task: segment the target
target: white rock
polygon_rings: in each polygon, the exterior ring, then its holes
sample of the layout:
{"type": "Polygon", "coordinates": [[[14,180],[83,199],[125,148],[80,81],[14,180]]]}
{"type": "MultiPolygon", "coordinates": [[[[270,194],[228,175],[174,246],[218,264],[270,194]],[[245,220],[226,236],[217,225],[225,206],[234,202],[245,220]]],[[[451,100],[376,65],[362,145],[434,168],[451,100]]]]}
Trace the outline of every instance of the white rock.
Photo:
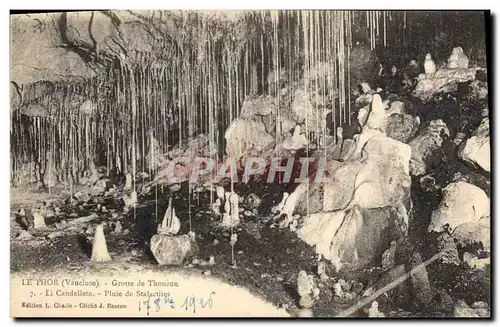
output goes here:
{"type": "Polygon", "coordinates": [[[218,198],[212,203],[212,206],[211,206],[214,213],[218,216],[222,215],[221,214],[221,210],[220,209],[222,205],[221,200],[222,199],[218,198]]]}
{"type": "Polygon", "coordinates": [[[239,198],[237,194],[233,192],[226,192],[225,197],[225,203],[224,208],[225,212],[224,212],[222,221],[221,226],[226,228],[238,226],[240,222],[239,213],[239,198]]]}
{"type": "Polygon", "coordinates": [[[490,153],[489,118],[483,118],[479,127],[474,133],[471,138],[468,139],[463,147],[459,153],[459,155],[464,161],[473,165],[474,166],[478,166],[485,170],[485,171],[490,172],[490,153]]]}
{"type": "Polygon", "coordinates": [[[478,302],[474,302],[471,306],[471,308],[476,309],[488,309],[489,307],[488,303],[487,303],[483,301],[476,301],[478,302]]]}
{"type": "Polygon", "coordinates": [[[305,271],[300,271],[298,275],[297,282],[297,290],[300,297],[300,303],[302,307],[306,308],[310,308],[313,304],[312,294],[313,294],[315,288],[316,288],[313,275],[308,275],[305,271]]]}
{"type": "Polygon", "coordinates": [[[378,318],[385,317],[385,314],[381,313],[378,309],[378,303],[377,301],[373,301],[371,306],[368,311],[368,316],[371,318],[378,318]]]}
{"type": "Polygon", "coordinates": [[[419,176],[425,174],[428,170],[427,163],[437,161],[436,157],[441,158],[439,150],[443,143],[443,139],[441,135],[445,135],[450,136],[450,131],[444,122],[440,119],[431,121],[429,125],[420,131],[419,135],[409,143],[411,150],[410,172],[414,176],[419,176]]]}
{"type": "Polygon", "coordinates": [[[29,231],[23,230],[22,230],[18,236],[17,235],[16,240],[29,240],[34,238],[35,237],[28,232],[29,231]]]}
{"type": "Polygon", "coordinates": [[[456,239],[458,244],[466,245],[471,244],[475,242],[482,243],[485,250],[489,250],[491,246],[490,238],[491,230],[490,217],[485,217],[478,221],[468,222],[461,224],[454,230],[452,235],[454,239],[456,239]]]}
{"type": "Polygon", "coordinates": [[[444,230],[443,228],[446,224],[452,230],[464,223],[473,222],[478,222],[481,218],[490,216],[490,203],[486,193],[479,188],[471,184],[461,181],[447,185],[443,190],[443,198],[438,208],[433,211],[430,224],[428,228],[429,232],[433,231],[440,232],[444,230]]]}
{"type": "Polygon", "coordinates": [[[436,73],[436,65],[432,58],[431,54],[427,53],[425,57],[424,66],[425,74],[428,75],[432,75],[436,73]]]}
{"type": "Polygon", "coordinates": [[[195,255],[198,249],[195,243],[186,235],[178,235],[174,236],[163,234],[155,234],[150,241],[150,248],[152,253],[159,265],[181,265],[185,260],[194,255],[195,255]]]}
{"type": "Polygon", "coordinates": [[[161,234],[175,235],[179,232],[181,224],[179,218],[176,216],[175,209],[172,205],[172,198],[169,199],[169,204],[167,208],[163,219],[161,225],[158,226],[158,233],[161,234]]]}
{"type": "Polygon", "coordinates": [[[34,228],[37,229],[46,229],[47,227],[45,223],[45,218],[41,213],[39,210],[32,210],[32,212],[34,219],[34,228]]]}
{"type": "Polygon", "coordinates": [[[113,232],[117,234],[121,233],[122,231],[122,226],[120,222],[121,221],[117,221],[115,225],[115,228],[113,232]]]}
{"type": "Polygon", "coordinates": [[[217,198],[221,200],[222,201],[226,200],[225,199],[225,191],[224,187],[223,187],[219,185],[217,185],[215,189],[216,189],[216,194],[217,198]]]}
{"type": "Polygon", "coordinates": [[[334,295],[340,298],[344,297],[343,296],[343,292],[341,284],[338,282],[336,283],[335,283],[333,287],[334,291],[334,295]]]}
{"type": "Polygon", "coordinates": [[[469,60],[468,58],[461,47],[455,47],[452,51],[452,53],[448,59],[447,66],[448,69],[456,69],[458,68],[467,69],[469,65],[469,60]]]}
{"type": "Polygon", "coordinates": [[[291,107],[292,112],[297,121],[302,122],[306,120],[306,117],[311,117],[314,113],[314,109],[309,97],[306,91],[301,88],[295,90],[292,102],[291,107]]]}
{"type": "Polygon", "coordinates": [[[271,147],[275,142],[275,137],[270,134],[266,131],[264,123],[260,121],[240,119],[235,119],[228,128],[225,133],[226,145],[226,154],[231,158],[239,158],[251,150],[261,151],[271,147]]]}
{"type": "Polygon", "coordinates": [[[447,68],[450,69],[457,69],[458,67],[458,48],[454,48],[452,51],[452,52],[447,61],[447,68]]]}
{"type": "Polygon", "coordinates": [[[454,317],[466,318],[483,317],[489,317],[490,315],[489,309],[483,308],[470,308],[465,302],[461,300],[457,300],[454,305],[453,311],[454,315],[454,317]]]}
{"type": "Polygon", "coordinates": [[[48,239],[52,240],[56,238],[61,237],[64,235],[63,232],[59,231],[55,231],[53,232],[48,234],[47,237],[48,239]]]}
{"type": "Polygon", "coordinates": [[[244,99],[241,109],[240,117],[246,119],[253,119],[257,115],[266,116],[272,113],[276,112],[276,99],[271,96],[267,95],[263,95],[259,96],[249,96],[244,99]]]}
{"type": "Polygon", "coordinates": [[[106,262],[112,260],[110,255],[108,251],[105,237],[103,224],[99,224],[96,228],[94,238],[91,259],[91,261],[96,262],[106,262]]]}
{"type": "Polygon", "coordinates": [[[458,83],[466,83],[475,80],[476,72],[481,68],[471,68],[467,69],[439,69],[433,76],[423,75],[419,76],[419,81],[413,92],[413,96],[417,97],[423,100],[430,100],[434,94],[443,92],[447,93],[455,91],[458,83]]]}
{"type": "Polygon", "coordinates": [[[476,256],[467,252],[465,252],[463,256],[463,261],[470,267],[476,269],[483,270],[488,267],[490,266],[490,257],[484,258],[479,258],[476,256]]]}
{"type": "Polygon", "coordinates": [[[125,174],[125,186],[123,187],[125,190],[129,190],[132,189],[132,174],[128,173],[127,174],[126,176],[125,174]]]}
{"type": "Polygon", "coordinates": [[[298,150],[306,147],[309,143],[307,138],[305,134],[301,133],[301,129],[300,125],[297,125],[294,130],[294,132],[292,136],[286,138],[283,143],[282,145],[284,149],[291,150],[298,150]]]}

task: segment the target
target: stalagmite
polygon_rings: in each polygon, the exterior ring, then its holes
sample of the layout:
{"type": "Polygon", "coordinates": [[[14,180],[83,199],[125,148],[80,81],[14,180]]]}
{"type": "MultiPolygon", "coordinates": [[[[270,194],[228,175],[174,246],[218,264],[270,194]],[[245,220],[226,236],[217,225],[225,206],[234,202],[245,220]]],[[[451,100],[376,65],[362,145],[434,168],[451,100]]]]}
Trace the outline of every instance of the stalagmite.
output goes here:
{"type": "Polygon", "coordinates": [[[123,200],[125,205],[124,208],[126,210],[136,206],[138,200],[137,197],[137,193],[136,191],[132,191],[130,195],[131,196],[123,196],[122,199],[123,200]]]}
{"type": "Polygon", "coordinates": [[[212,204],[212,208],[214,213],[218,216],[222,215],[221,214],[220,207],[221,209],[222,203],[220,198],[217,198],[212,204]]]}
{"type": "Polygon", "coordinates": [[[469,65],[469,60],[467,56],[462,48],[463,47],[457,47],[453,49],[452,55],[454,60],[456,60],[456,67],[448,67],[451,68],[456,68],[467,69],[469,65]]]}
{"type": "Polygon", "coordinates": [[[230,227],[234,227],[238,226],[240,221],[239,216],[239,198],[237,194],[233,192],[226,192],[225,197],[224,212],[222,221],[221,226],[226,228],[230,227]]]}
{"type": "Polygon", "coordinates": [[[436,72],[436,65],[433,59],[432,58],[431,54],[427,53],[429,54],[426,54],[424,64],[424,70],[426,75],[430,75],[431,76],[435,74],[436,72]]]}
{"type": "Polygon", "coordinates": [[[176,216],[175,209],[172,205],[172,198],[170,198],[169,201],[169,205],[165,213],[162,223],[158,227],[158,234],[177,235],[180,229],[181,224],[179,218],[176,216]]]}
{"type": "Polygon", "coordinates": [[[125,190],[129,190],[132,189],[132,175],[129,173],[127,173],[126,176],[126,180],[124,188],[125,190]]]}
{"type": "Polygon", "coordinates": [[[225,191],[223,187],[219,185],[217,185],[216,188],[216,192],[217,198],[221,200],[222,202],[225,198],[225,191]]]}
{"type": "Polygon", "coordinates": [[[104,231],[104,224],[100,224],[96,226],[93,243],[92,253],[91,257],[91,261],[96,262],[107,262],[113,260],[108,252],[104,231]]]}
{"type": "Polygon", "coordinates": [[[37,229],[43,229],[47,228],[45,221],[45,217],[43,216],[39,210],[32,210],[33,215],[34,219],[34,228],[37,229]]]}

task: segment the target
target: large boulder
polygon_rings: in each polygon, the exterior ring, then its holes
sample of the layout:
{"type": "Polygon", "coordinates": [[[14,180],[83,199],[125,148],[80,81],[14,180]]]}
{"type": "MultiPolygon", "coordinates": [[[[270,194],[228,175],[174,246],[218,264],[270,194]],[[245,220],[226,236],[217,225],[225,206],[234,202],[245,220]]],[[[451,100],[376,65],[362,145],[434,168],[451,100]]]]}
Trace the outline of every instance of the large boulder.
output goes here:
{"type": "Polygon", "coordinates": [[[397,241],[402,235],[400,224],[401,216],[397,211],[390,207],[370,209],[362,209],[357,206],[348,211],[342,211],[320,212],[307,216],[301,228],[297,230],[297,235],[304,241],[315,248],[316,252],[332,262],[338,270],[344,267],[362,267],[377,264],[384,251],[393,240],[397,241]]]}
{"type": "Polygon", "coordinates": [[[452,237],[457,240],[458,244],[464,245],[476,243],[481,243],[486,251],[491,248],[490,234],[491,236],[491,227],[490,218],[486,217],[481,219],[478,221],[468,222],[460,224],[453,232],[452,237]]]}
{"type": "MultiPolygon", "coordinates": [[[[346,162],[335,164],[336,169],[331,170],[334,162],[330,163],[330,176],[324,185],[322,193],[317,190],[313,194],[323,197],[323,205],[313,209],[326,211],[311,214],[305,217],[302,227],[297,232],[299,237],[309,244],[316,247],[317,252],[333,262],[338,269],[346,264],[357,266],[372,263],[379,258],[392,240],[397,240],[408,227],[408,212],[410,188],[409,163],[411,154],[409,146],[377,133],[371,133],[365,129],[365,135],[360,136],[358,145],[361,144],[360,154],[356,154],[346,162]]],[[[299,185],[298,189],[291,194],[285,205],[284,213],[289,213],[294,204],[308,201],[303,185],[299,185]]],[[[301,204],[297,207],[304,209],[305,205],[301,204]]]]}
{"type": "Polygon", "coordinates": [[[195,255],[198,251],[198,246],[191,239],[188,235],[183,235],[175,236],[163,234],[156,234],[151,238],[150,247],[152,253],[159,265],[181,265],[187,259],[195,255]]]}
{"type": "Polygon", "coordinates": [[[225,138],[227,143],[226,150],[227,155],[233,158],[239,158],[247,153],[251,150],[264,151],[275,145],[275,137],[268,133],[263,122],[238,118],[232,122],[226,131],[225,138]]]}
{"type": "Polygon", "coordinates": [[[469,138],[461,148],[459,154],[460,158],[474,167],[479,167],[488,172],[490,172],[490,137],[489,118],[483,118],[480,125],[470,138],[469,138]]]}
{"type": "Polygon", "coordinates": [[[387,136],[396,140],[404,143],[408,143],[415,135],[418,130],[420,119],[416,118],[409,114],[399,114],[395,113],[390,115],[387,121],[387,125],[386,130],[387,136]]]}
{"type": "Polygon", "coordinates": [[[458,83],[464,83],[474,81],[476,77],[476,72],[482,68],[468,68],[448,69],[444,68],[438,70],[433,76],[422,74],[419,77],[419,81],[412,95],[423,100],[427,100],[432,99],[433,95],[444,92],[449,93],[457,90],[458,83]]]}
{"type": "Polygon", "coordinates": [[[260,96],[250,96],[246,97],[242,105],[240,114],[240,118],[247,119],[252,119],[256,116],[266,116],[276,112],[277,104],[277,99],[271,96],[267,95],[262,95],[260,96]]]}
{"type": "Polygon", "coordinates": [[[397,205],[401,202],[406,202],[409,198],[409,192],[411,181],[409,174],[409,164],[411,156],[411,150],[409,146],[386,136],[375,136],[369,140],[363,147],[361,161],[363,165],[356,178],[351,204],[355,205],[359,205],[364,208],[378,208],[397,205]]]}
{"type": "Polygon", "coordinates": [[[444,122],[440,119],[431,121],[427,127],[421,129],[418,136],[409,143],[411,150],[410,173],[414,176],[419,176],[426,173],[432,165],[437,164],[441,159],[442,155],[440,150],[443,144],[443,137],[450,137],[450,131],[444,122]]]}
{"type": "Polygon", "coordinates": [[[485,217],[489,217],[490,213],[490,202],[488,197],[484,191],[474,185],[461,181],[450,184],[443,189],[443,198],[437,209],[433,211],[430,224],[428,228],[429,232],[433,231],[440,232],[447,228],[453,231],[459,226],[465,223],[478,222],[485,217]]]}

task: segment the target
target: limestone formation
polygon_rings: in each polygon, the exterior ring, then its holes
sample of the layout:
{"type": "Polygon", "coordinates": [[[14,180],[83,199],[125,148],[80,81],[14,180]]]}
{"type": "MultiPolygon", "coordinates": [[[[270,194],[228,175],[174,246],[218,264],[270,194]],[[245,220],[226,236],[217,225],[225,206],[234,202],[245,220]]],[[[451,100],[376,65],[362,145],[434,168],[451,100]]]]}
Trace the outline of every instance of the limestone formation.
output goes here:
{"type": "Polygon", "coordinates": [[[240,118],[247,119],[253,119],[257,116],[265,116],[276,113],[276,106],[277,100],[271,96],[267,95],[262,95],[260,96],[250,96],[245,98],[242,105],[240,114],[240,118]]]}
{"type": "Polygon", "coordinates": [[[156,234],[151,238],[150,245],[151,252],[157,261],[159,265],[180,265],[188,259],[194,256],[198,251],[198,246],[191,239],[188,235],[179,235],[175,236],[163,234],[156,234]]]}
{"type": "Polygon", "coordinates": [[[460,158],[466,162],[474,167],[479,167],[488,172],[490,172],[490,137],[489,118],[483,118],[480,125],[470,138],[468,139],[462,147],[459,153],[460,158]]]}
{"type": "Polygon", "coordinates": [[[433,211],[428,231],[434,231],[441,232],[446,228],[452,230],[465,223],[475,222],[479,222],[482,218],[489,217],[490,213],[490,202],[488,197],[485,192],[476,186],[465,182],[461,182],[452,183],[443,189],[443,198],[437,209],[433,211]]]}
{"type": "Polygon", "coordinates": [[[378,303],[377,301],[373,301],[368,311],[368,317],[371,318],[381,318],[385,317],[385,314],[379,311],[378,307],[378,303]]]}
{"type": "Polygon", "coordinates": [[[221,210],[222,202],[220,198],[217,198],[212,204],[212,209],[214,213],[218,216],[222,215],[221,214],[221,210]]]}
{"type": "Polygon", "coordinates": [[[308,274],[303,270],[299,272],[297,279],[297,291],[300,297],[300,306],[303,308],[311,308],[314,302],[314,293],[317,293],[316,289],[317,287],[314,280],[314,276],[308,274]]]}
{"type": "Polygon", "coordinates": [[[396,242],[397,241],[391,241],[390,246],[383,254],[382,256],[382,260],[381,264],[383,269],[390,269],[394,267],[395,265],[396,242]]]}
{"type": "Polygon", "coordinates": [[[436,65],[432,58],[432,55],[428,53],[427,55],[426,53],[424,64],[424,70],[426,75],[430,75],[431,76],[435,74],[436,72],[436,65]]]}
{"type": "Polygon", "coordinates": [[[225,134],[225,138],[227,143],[226,150],[227,155],[232,158],[239,158],[249,152],[250,150],[263,151],[273,146],[275,142],[275,138],[267,132],[264,123],[256,121],[238,118],[232,121],[225,134]]]}
{"type": "Polygon", "coordinates": [[[410,173],[414,176],[420,176],[425,174],[429,170],[429,166],[439,162],[442,156],[441,146],[443,145],[443,137],[450,137],[450,132],[446,124],[440,119],[431,121],[427,127],[421,129],[418,136],[409,143],[411,150],[410,173]]]}
{"type": "Polygon", "coordinates": [[[466,251],[463,255],[463,262],[468,266],[471,268],[481,270],[485,270],[485,271],[489,270],[491,263],[491,259],[490,257],[480,258],[467,252],[466,251]]]}
{"type": "Polygon", "coordinates": [[[452,235],[454,239],[456,239],[458,244],[464,245],[478,243],[482,244],[485,250],[490,250],[491,246],[491,239],[490,241],[491,233],[491,222],[489,217],[484,217],[476,221],[466,222],[459,225],[454,230],[452,235]]]}
{"type": "Polygon", "coordinates": [[[132,175],[129,173],[127,173],[126,176],[126,180],[124,188],[125,190],[129,190],[132,189],[132,175]]]}
{"type": "Polygon", "coordinates": [[[221,200],[221,201],[225,200],[225,192],[224,187],[223,187],[219,185],[217,185],[216,188],[216,192],[217,198],[221,200]]]}
{"type": "Polygon", "coordinates": [[[301,133],[301,129],[300,125],[297,125],[294,130],[293,134],[285,139],[282,145],[284,149],[291,150],[298,150],[306,147],[309,143],[307,138],[305,134],[301,133]]]}
{"type": "Polygon", "coordinates": [[[469,60],[467,56],[465,54],[462,48],[463,47],[457,47],[453,48],[452,53],[449,57],[447,63],[447,68],[450,69],[455,69],[459,68],[463,69],[467,69],[469,65],[469,60]]]}
{"type": "Polygon", "coordinates": [[[122,233],[122,226],[120,221],[117,221],[115,224],[115,228],[113,232],[113,233],[118,234],[122,233]]]}
{"type": "Polygon", "coordinates": [[[107,247],[104,231],[104,224],[100,224],[96,226],[93,242],[92,252],[91,259],[92,262],[107,262],[112,260],[107,247]]]}
{"type": "Polygon", "coordinates": [[[181,225],[179,218],[176,215],[175,211],[175,207],[172,206],[172,198],[169,199],[169,204],[167,208],[163,219],[161,224],[158,227],[157,233],[160,234],[173,235],[177,235],[180,229],[181,225]]]}
{"type": "Polygon", "coordinates": [[[225,192],[225,200],[223,217],[222,221],[221,226],[225,228],[236,227],[240,223],[239,214],[239,198],[237,194],[233,192],[225,192]]]}
{"type": "Polygon", "coordinates": [[[432,76],[421,74],[418,79],[419,80],[413,92],[413,96],[417,97],[425,101],[432,99],[433,95],[444,92],[445,93],[449,93],[457,90],[458,83],[465,83],[473,81],[476,79],[476,73],[483,69],[475,67],[477,68],[459,69],[448,69],[446,68],[437,70],[432,76]]]}
{"type": "Polygon", "coordinates": [[[34,219],[34,228],[37,229],[46,229],[47,227],[45,222],[45,218],[42,213],[41,210],[32,210],[32,212],[34,219]]]}

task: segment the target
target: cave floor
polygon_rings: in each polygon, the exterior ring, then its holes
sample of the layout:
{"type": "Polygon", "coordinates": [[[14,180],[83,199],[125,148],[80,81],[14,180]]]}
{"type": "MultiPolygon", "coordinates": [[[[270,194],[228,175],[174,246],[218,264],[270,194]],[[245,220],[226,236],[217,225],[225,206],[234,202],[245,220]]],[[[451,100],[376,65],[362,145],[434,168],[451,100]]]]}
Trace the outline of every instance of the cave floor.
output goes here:
{"type": "MultiPolygon", "coordinates": [[[[117,195],[95,196],[79,205],[71,205],[63,202],[64,196],[54,191],[51,196],[46,193],[11,191],[11,273],[54,271],[66,272],[93,270],[90,261],[91,243],[84,229],[89,226],[58,225],[64,220],[70,222],[73,217],[82,217],[94,213],[99,216],[90,223],[107,222],[105,232],[109,252],[117,263],[113,269],[127,270],[127,265],[141,265],[145,270],[179,269],[191,274],[202,274],[208,270],[212,276],[232,285],[242,286],[251,292],[278,307],[286,308],[290,311],[297,310],[299,298],[296,289],[297,274],[302,270],[315,275],[317,262],[314,248],[301,241],[291,230],[279,228],[268,215],[246,213],[239,227],[233,231],[239,235],[234,248],[235,267],[232,263],[232,251],[230,243],[230,231],[218,227],[219,219],[210,208],[210,197],[216,195],[207,191],[190,194],[184,187],[177,192],[157,190],[145,196],[139,196],[139,205],[127,213],[123,213],[123,204],[117,195]],[[199,248],[197,264],[191,260],[181,267],[159,267],[149,249],[149,242],[168,205],[168,200],[173,194],[177,215],[181,220],[181,233],[187,233],[190,229],[196,233],[196,242],[199,248]],[[61,209],[54,217],[46,218],[47,229],[39,231],[29,230],[34,237],[28,240],[16,239],[23,228],[15,217],[20,208],[37,208],[48,202],[61,209]],[[215,266],[203,266],[200,262],[207,261],[211,255],[215,257],[215,266]],[[117,220],[121,223],[123,231],[119,233],[113,232],[117,220]],[[108,211],[104,213],[97,209],[97,203],[105,205],[108,211]]],[[[315,317],[332,317],[361,300],[361,294],[350,300],[342,300],[333,296],[333,285],[336,280],[332,278],[319,285],[322,293],[312,308],[315,317]]],[[[264,206],[277,201],[279,192],[267,189],[255,191],[266,195],[261,197],[264,206]]],[[[413,317],[426,315],[387,307],[391,317],[413,317]]],[[[360,279],[354,275],[342,276],[348,281],[360,279]]],[[[354,316],[366,316],[366,310],[361,310],[354,316]]],[[[431,316],[444,316],[441,312],[431,316]]]]}

